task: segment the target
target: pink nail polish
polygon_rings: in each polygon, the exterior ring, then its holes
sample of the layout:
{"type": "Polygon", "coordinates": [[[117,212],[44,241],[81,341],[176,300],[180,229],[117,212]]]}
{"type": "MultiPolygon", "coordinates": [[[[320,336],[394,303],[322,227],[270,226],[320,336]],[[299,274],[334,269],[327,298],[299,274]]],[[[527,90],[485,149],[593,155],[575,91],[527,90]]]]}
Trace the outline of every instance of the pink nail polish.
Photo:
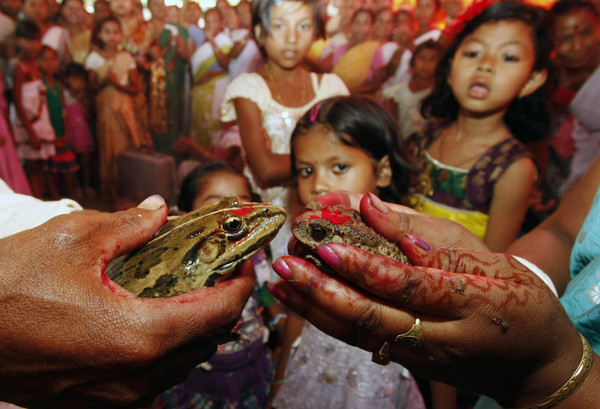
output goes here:
{"type": "Polygon", "coordinates": [[[414,236],[410,234],[407,234],[407,236],[411,242],[417,246],[418,247],[427,252],[430,252],[433,248],[428,244],[418,237],[414,236]]]}
{"type": "Polygon", "coordinates": [[[287,281],[291,279],[292,274],[290,269],[288,265],[282,260],[279,259],[274,262],[272,266],[275,272],[283,279],[287,281]]]}
{"type": "Polygon", "coordinates": [[[316,247],[317,254],[321,257],[321,259],[331,267],[335,269],[335,268],[339,267],[340,263],[339,257],[337,255],[329,246],[325,245],[321,245],[316,247]]]}
{"type": "Polygon", "coordinates": [[[382,213],[384,214],[388,214],[389,210],[389,209],[377,196],[370,192],[368,192],[368,195],[371,205],[382,213]]]}

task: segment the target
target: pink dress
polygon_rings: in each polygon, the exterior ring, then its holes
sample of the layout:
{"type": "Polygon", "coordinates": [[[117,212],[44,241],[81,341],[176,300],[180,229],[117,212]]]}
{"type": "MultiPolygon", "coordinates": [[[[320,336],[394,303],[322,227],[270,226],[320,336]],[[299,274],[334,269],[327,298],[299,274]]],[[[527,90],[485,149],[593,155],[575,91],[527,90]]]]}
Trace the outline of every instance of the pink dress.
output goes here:
{"type": "Polygon", "coordinates": [[[11,130],[7,120],[3,113],[7,111],[7,104],[4,95],[4,91],[2,81],[0,81],[0,176],[8,185],[11,189],[17,193],[31,195],[31,190],[16,151],[11,130]]]}

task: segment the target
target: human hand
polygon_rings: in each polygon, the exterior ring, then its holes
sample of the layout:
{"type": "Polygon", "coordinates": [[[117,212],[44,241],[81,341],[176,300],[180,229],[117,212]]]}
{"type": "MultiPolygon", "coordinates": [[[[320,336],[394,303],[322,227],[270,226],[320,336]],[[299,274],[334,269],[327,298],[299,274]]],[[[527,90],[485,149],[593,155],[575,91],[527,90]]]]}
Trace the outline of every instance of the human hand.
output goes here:
{"type": "Polygon", "coordinates": [[[340,276],[328,276],[306,260],[291,256],[279,258],[273,267],[285,281],[269,285],[274,296],[329,335],[368,351],[377,351],[387,342],[391,359],[404,365],[415,374],[487,395],[510,407],[523,407],[542,400],[552,394],[571,376],[582,356],[581,342],[578,333],[551,290],[534,274],[509,255],[455,250],[435,249],[413,235],[401,239],[401,248],[414,266],[403,264],[344,244],[329,244],[317,248],[318,255],[340,276]],[[417,317],[421,318],[422,344],[415,348],[394,341],[397,335],[409,332],[417,317]]]}
{"type": "Polygon", "coordinates": [[[124,406],[140,407],[151,400],[156,394],[185,379],[190,369],[209,358],[216,351],[216,345],[210,345],[214,337],[228,332],[237,322],[254,283],[250,264],[243,265],[234,277],[213,287],[202,289],[168,299],[139,299],[109,280],[103,273],[107,263],[120,255],[128,253],[148,241],[166,220],[167,207],[162,199],[153,196],[136,208],[112,214],[100,213],[59,216],[38,227],[0,240],[0,400],[12,402],[29,408],[108,408],[124,406]]]}

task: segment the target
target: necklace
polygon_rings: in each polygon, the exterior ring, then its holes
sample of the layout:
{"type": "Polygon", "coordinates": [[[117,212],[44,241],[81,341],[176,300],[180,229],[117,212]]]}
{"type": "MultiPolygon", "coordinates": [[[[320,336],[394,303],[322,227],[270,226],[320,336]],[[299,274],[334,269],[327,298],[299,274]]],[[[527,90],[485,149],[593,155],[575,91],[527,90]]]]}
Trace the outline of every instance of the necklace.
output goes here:
{"type": "MultiPolygon", "coordinates": [[[[267,77],[273,88],[275,92],[275,99],[280,105],[288,107],[283,102],[283,100],[279,92],[279,88],[277,85],[276,81],[271,72],[268,65],[266,65],[265,70],[267,77]]],[[[303,106],[306,102],[306,78],[307,72],[303,70],[302,74],[300,96],[301,104],[298,106],[303,106]]]]}

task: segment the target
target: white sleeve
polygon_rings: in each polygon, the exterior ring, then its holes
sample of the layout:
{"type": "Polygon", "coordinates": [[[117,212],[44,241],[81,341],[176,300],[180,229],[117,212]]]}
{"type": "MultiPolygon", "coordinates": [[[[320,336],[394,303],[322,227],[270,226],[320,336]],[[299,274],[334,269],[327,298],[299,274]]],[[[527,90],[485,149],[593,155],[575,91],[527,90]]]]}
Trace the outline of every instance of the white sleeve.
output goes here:
{"type": "Polygon", "coordinates": [[[71,213],[83,209],[78,203],[69,199],[63,199],[59,201],[43,201],[27,195],[18,194],[12,191],[4,181],[0,178],[0,238],[14,234],[24,230],[39,226],[48,220],[58,215],[71,213]]]}
{"type": "Polygon", "coordinates": [[[530,269],[534,273],[541,279],[543,280],[548,287],[552,290],[554,294],[558,297],[557,291],[550,277],[534,264],[527,260],[523,258],[513,255],[513,259],[514,258],[526,267],[530,269]]]}

